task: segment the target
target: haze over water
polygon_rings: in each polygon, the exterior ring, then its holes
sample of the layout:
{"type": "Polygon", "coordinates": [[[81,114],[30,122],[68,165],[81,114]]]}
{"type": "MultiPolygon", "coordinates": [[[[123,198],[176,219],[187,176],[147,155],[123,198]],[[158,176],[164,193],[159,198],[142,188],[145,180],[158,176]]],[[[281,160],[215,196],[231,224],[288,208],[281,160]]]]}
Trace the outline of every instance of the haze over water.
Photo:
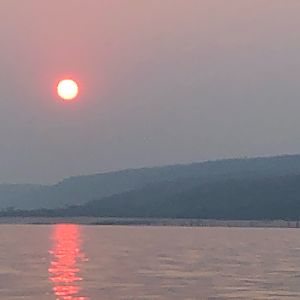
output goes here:
{"type": "Polygon", "coordinates": [[[202,228],[155,227],[114,227],[108,226],[48,225],[36,226],[2,225],[0,236],[0,298],[8,300],[27,299],[85,300],[110,299],[253,299],[300,299],[299,279],[300,275],[300,238],[298,229],[202,228]]]}
{"type": "Polygon", "coordinates": [[[1,66],[0,79],[0,133],[1,137],[0,170],[0,182],[35,183],[55,183],[65,177],[136,167],[184,163],[230,157],[259,156],[300,152],[299,125],[299,97],[300,5],[300,0],[188,0],[124,0],[120,1],[104,0],[54,0],[50,1],[30,0],[1,0],[0,5],[1,66]],[[67,106],[58,99],[55,90],[57,81],[69,76],[78,81],[80,92],[78,100],[67,106]]]}

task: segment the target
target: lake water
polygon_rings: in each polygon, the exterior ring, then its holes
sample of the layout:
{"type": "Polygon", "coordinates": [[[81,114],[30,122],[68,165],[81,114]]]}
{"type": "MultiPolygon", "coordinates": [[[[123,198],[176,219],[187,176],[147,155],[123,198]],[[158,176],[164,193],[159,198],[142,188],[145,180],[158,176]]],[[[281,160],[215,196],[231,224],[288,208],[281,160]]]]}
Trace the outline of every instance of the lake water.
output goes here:
{"type": "Polygon", "coordinates": [[[35,300],[40,299],[65,300],[166,299],[300,299],[300,229],[208,228],[156,227],[53,225],[0,225],[0,299],[9,300],[35,300]]]}

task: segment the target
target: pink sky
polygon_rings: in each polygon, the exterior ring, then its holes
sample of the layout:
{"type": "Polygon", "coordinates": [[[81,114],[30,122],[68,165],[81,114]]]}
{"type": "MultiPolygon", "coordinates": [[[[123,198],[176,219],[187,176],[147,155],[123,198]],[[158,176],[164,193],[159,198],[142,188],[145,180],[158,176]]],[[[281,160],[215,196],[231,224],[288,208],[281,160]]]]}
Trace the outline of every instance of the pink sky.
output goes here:
{"type": "Polygon", "coordinates": [[[180,163],[225,157],[250,156],[300,152],[299,126],[299,99],[300,1],[296,0],[128,0],[80,0],[55,0],[51,1],[29,0],[5,0],[0,2],[0,35],[1,39],[0,66],[0,181],[21,182],[54,182],[65,176],[99,172],[121,168],[180,163]],[[73,105],[64,105],[54,94],[55,82],[66,75],[78,79],[81,86],[81,98],[73,105]]]}

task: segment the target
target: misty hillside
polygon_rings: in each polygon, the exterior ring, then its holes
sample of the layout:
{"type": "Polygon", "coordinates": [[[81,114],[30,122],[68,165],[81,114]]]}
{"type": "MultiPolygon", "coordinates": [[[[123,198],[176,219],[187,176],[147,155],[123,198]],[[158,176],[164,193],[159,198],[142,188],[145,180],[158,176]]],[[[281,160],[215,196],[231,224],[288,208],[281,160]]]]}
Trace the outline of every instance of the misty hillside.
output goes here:
{"type": "Polygon", "coordinates": [[[14,206],[16,199],[22,199],[26,194],[30,193],[34,193],[38,191],[42,187],[39,185],[25,184],[0,184],[0,208],[14,206]]]}
{"type": "MultiPolygon", "coordinates": [[[[169,195],[176,192],[178,196],[180,192],[206,185],[214,184],[226,180],[256,179],[300,174],[300,155],[288,155],[283,156],[264,158],[240,159],[233,159],[203,162],[186,165],[180,165],[126,170],[101,174],[73,177],[63,180],[57,184],[48,186],[32,185],[0,185],[0,208],[14,207],[18,209],[55,208],[83,204],[93,200],[102,201],[106,201],[111,196],[121,194],[125,192],[132,192],[137,193],[145,199],[148,193],[150,194],[157,189],[157,193],[161,198],[164,194],[164,189],[167,189],[169,195]]],[[[216,188],[218,185],[211,185],[216,188]]]]}
{"type": "Polygon", "coordinates": [[[203,184],[189,188],[180,190],[180,183],[174,184],[171,183],[158,185],[109,197],[101,200],[91,202],[81,207],[70,209],[63,214],[94,216],[117,217],[184,218],[247,220],[275,219],[296,220],[300,219],[300,175],[291,176],[262,178],[258,179],[231,179],[203,184]]]}
{"type": "Polygon", "coordinates": [[[273,220],[277,219],[292,220],[300,220],[300,175],[288,175],[290,176],[272,177],[262,177],[254,179],[249,178],[237,179],[229,179],[190,186],[185,186],[184,181],[160,183],[145,187],[139,190],[135,190],[93,201],[81,206],[75,206],[64,209],[49,210],[17,211],[1,214],[5,216],[72,217],[76,216],[99,217],[142,218],[189,218],[235,220],[273,220]]]}

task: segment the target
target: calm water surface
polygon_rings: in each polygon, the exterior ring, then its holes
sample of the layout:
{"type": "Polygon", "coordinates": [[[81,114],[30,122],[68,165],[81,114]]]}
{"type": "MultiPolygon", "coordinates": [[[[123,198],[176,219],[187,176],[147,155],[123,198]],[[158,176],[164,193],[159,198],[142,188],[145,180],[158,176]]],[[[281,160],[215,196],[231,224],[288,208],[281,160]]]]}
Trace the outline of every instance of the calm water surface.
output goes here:
{"type": "Polygon", "coordinates": [[[0,299],[11,300],[21,299],[25,300],[50,299],[54,300],[159,299],[284,299],[300,299],[300,230],[294,229],[191,228],[175,227],[129,227],[58,225],[0,225],[0,299]]]}

